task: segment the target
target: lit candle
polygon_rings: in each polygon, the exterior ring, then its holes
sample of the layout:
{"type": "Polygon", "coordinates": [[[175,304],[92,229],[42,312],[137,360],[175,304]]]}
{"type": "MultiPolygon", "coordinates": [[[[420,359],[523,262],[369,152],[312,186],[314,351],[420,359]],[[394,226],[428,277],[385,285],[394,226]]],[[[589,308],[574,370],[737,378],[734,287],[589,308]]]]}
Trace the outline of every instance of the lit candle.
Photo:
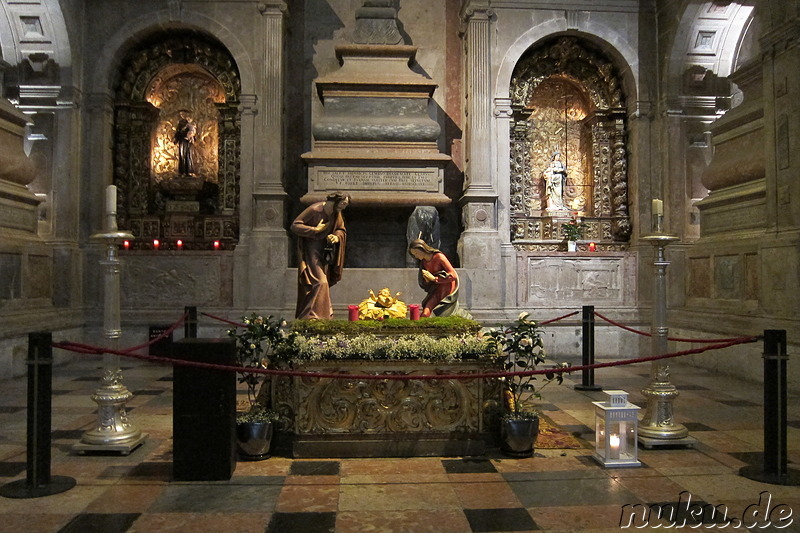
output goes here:
{"type": "Polygon", "coordinates": [[[109,185],[106,189],[106,214],[116,214],[117,210],[117,187],[114,185],[109,185]]]}
{"type": "Polygon", "coordinates": [[[176,243],[178,249],[181,250],[182,250],[183,246],[183,241],[179,239],[176,243]]]}
{"type": "Polygon", "coordinates": [[[130,241],[126,240],[123,241],[123,246],[125,250],[128,250],[130,246],[130,241]]]}
{"type": "Polygon", "coordinates": [[[663,201],[659,199],[653,199],[652,202],[652,214],[655,215],[663,215],[663,201]]]}
{"type": "Polygon", "coordinates": [[[619,459],[620,437],[616,434],[609,434],[610,452],[610,459],[619,459]]]}
{"type": "Polygon", "coordinates": [[[593,252],[595,252],[597,248],[596,243],[594,242],[590,242],[588,245],[588,251],[593,252]]]}
{"type": "Polygon", "coordinates": [[[153,239],[153,247],[154,249],[158,249],[160,244],[158,239],[153,239]]]}
{"type": "Polygon", "coordinates": [[[213,244],[214,249],[217,250],[220,248],[220,241],[216,240],[215,240],[213,244]]]}

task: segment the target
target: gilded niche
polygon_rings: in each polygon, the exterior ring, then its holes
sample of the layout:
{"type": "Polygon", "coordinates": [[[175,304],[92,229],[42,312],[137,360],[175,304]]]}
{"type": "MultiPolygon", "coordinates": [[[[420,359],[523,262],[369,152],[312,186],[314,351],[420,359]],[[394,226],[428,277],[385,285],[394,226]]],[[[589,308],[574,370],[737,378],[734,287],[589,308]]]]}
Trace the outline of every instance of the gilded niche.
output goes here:
{"type": "Polygon", "coordinates": [[[518,249],[556,251],[562,238],[561,225],[572,217],[581,217],[588,227],[583,238],[597,242],[602,250],[623,249],[629,238],[631,229],[627,204],[628,179],[627,175],[626,116],[623,97],[613,63],[600,51],[577,38],[562,37],[531,50],[522,57],[515,68],[510,87],[513,114],[511,124],[511,237],[518,249]]]}
{"type": "Polygon", "coordinates": [[[237,68],[230,54],[220,43],[196,33],[169,32],[161,40],[154,38],[128,54],[123,61],[117,82],[114,106],[114,182],[118,190],[118,221],[120,228],[131,231],[136,238],[131,244],[131,248],[150,249],[157,238],[160,249],[230,249],[238,240],[239,170],[241,135],[239,103],[240,82],[237,68]]]}

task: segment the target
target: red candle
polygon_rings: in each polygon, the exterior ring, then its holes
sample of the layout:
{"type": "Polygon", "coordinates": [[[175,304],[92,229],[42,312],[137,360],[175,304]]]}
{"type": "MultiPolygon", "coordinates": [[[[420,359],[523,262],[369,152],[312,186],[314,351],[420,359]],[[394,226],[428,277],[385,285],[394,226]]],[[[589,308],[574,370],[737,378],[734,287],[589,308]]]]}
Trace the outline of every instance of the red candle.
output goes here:
{"type": "Polygon", "coordinates": [[[590,242],[588,245],[588,251],[593,252],[595,252],[597,249],[596,243],[594,242],[590,242]]]}
{"type": "Polygon", "coordinates": [[[220,246],[220,241],[216,240],[215,240],[213,244],[213,246],[215,250],[219,250],[220,246]]]}
{"type": "Polygon", "coordinates": [[[358,306],[356,305],[349,305],[348,308],[348,315],[349,321],[357,321],[358,319],[358,306]]]}
{"type": "Polygon", "coordinates": [[[178,249],[181,250],[182,250],[183,246],[183,241],[179,239],[176,243],[178,249]]]}
{"type": "Polygon", "coordinates": [[[153,242],[153,249],[156,249],[156,251],[159,247],[159,241],[158,239],[154,239],[153,242]]]}
{"type": "Polygon", "coordinates": [[[126,240],[123,241],[123,246],[125,250],[128,250],[130,246],[130,241],[126,240]]]}
{"type": "Polygon", "coordinates": [[[420,306],[417,304],[412,304],[410,305],[409,305],[411,320],[419,320],[420,318],[420,306]]]}

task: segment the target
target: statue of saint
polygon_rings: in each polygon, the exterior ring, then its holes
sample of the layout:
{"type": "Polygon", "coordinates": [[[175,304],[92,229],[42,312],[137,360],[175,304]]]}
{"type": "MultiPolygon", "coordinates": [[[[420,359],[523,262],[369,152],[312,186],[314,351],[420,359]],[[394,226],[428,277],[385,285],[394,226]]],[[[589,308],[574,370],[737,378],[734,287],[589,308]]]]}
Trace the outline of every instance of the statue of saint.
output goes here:
{"type": "Polygon", "coordinates": [[[557,151],[553,153],[550,165],[542,174],[545,185],[546,208],[553,211],[566,209],[563,198],[564,188],[566,181],[566,169],[560,159],[561,152],[557,151]]]}
{"type": "Polygon", "coordinates": [[[313,204],[304,210],[291,224],[290,229],[298,238],[298,291],[296,311],[296,319],[332,319],[333,311],[330,296],[330,288],[341,279],[345,259],[346,231],[342,212],[349,204],[351,195],[337,192],[328,195],[325,201],[313,204]]]}
{"type": "Polygon", "coordinates": [[[424,240],[416,239],[409,244],[409,254],[419,261],[419,272],[418,279],[420,287],[428,293],[422,303],[421,317],[456,315],[471,318],[470,314],[460,309],[458,301],[459,277],[446,256],[439,250],[430,246],[424,240]]]}
{"type": "Polygon", "coordinates": [[[180,118],[172,141],[177,145],[178,151],[178,174],[187,176],[193,175],[194,171],[192,152],[192,144],[194,144],[197,131],[196,126],[189,115],[189,111],[183,110],[179,112],[180,118]]]}

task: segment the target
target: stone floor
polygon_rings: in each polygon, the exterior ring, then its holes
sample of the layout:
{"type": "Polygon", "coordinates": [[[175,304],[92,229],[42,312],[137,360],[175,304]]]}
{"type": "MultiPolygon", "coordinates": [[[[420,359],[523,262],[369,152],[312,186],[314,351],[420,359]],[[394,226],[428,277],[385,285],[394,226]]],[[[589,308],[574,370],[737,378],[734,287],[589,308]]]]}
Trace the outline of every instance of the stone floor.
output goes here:
{"type": "MultiPolygon", "coordinates": [[[[239,462],[230,482],[175,482],[171,480],[172,426],[171,368],[124,360],[124,382],[135,395],[128,404],[133,422],[149,435],[146,443],[129,455],[77,455],[70,450],[85,430],[94,427],[97,418],[90,396],[98,383],[100,359],[89,355],[85,360],[54,368],[52,413],[52,475],[73,477],[78,485],[65,493],[33,499],[0,498],[0,532],[156,532],[169,531],[280,532],[393,532],[618,531],[626,508],[629,519],[634,504],[660,504],[668,517],[669,501],[716,506],[717,516],[711,516],[711,507],[676,506],[678,524],[687,519],[687,526],[721,527],[723,505],[729,519],[752,515],[757,506],[776,525],[787,525],[786,510],[800,512],[800,487],[763,484],[738,475],[740,467],[760,461],[763,444],[762,386],[719,376],[678,363],[672,365],[672,379],[682,392],[675,404],[676,417],[698,442],[694,448],[640,450],[641,468],[605,469],[593,460],[593,400],[605,399],[603,392],[578,392],[572,388],[581,375],[569,376],[563,385],[547,388],[542,410],[561,427],[580,436],[586,447],[572,450],[540,450],[530,459],[510,459],[495,451],[477,458],[349,459],[297,460],[279,455],[260,462],[239,462]]],[[[26,477],[26,378],[0,383],[0,486],[26,477]]],[[[626,389],[632,401],[641,404],[640,388],[648,382],[649,364],[599,369],[595,381],[607,389],[626,389]]],[[[800,462],[800,401],[789,395],[789,464],[796,468],[800,462]]],[[[794,515],[785,531],[800,531],[800,516],[794,515]]],[[[649,526],[667,523],[650,513],[649,526]]],[[[754,364],[761,364],[758,348],[754,347],[754,364]]],[[[632,525],[645,526],[641,518],[632,525]]]]}

